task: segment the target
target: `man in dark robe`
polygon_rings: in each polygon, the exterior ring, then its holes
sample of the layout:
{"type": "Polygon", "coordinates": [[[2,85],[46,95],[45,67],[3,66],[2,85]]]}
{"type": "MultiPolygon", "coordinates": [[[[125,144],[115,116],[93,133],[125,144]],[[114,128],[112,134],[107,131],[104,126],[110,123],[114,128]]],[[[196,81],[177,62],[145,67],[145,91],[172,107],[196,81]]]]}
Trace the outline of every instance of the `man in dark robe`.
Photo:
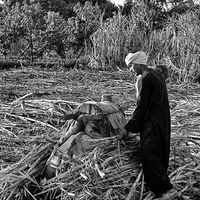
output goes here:
{"type": "Polygon", "coordinates": [[[135,133],[140,132],[141,152],[141,159],[144,175],[145,180],[148,186],[158,199],[172,199],[177,197],[177,192],[174,190],[167,174],[167,172],[169,161],[170,144],[171,130],[170,113],[167,89],[165,80],[161,73],[152,68],[148,68],[146,64],[147,62],[147,55],[143,52],[139,51],[134,54],[130,53],[127,56],[125,60],[126,64],[135,72],[137,76],[141,75],[138,81],[138,90],[137,105],[132,117],[125,126],[123,130],[121,130],[121,134],[125,136],[129,132],[135,133]]]}

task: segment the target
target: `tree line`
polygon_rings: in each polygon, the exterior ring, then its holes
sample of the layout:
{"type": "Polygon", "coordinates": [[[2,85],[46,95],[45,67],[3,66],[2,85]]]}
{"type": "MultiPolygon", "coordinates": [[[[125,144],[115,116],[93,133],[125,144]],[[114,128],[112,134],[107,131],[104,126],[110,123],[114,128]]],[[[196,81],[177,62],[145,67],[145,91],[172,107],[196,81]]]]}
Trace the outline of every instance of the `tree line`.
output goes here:
{"type": "Polygon", "coordinates": [[[93,0],[89,1],[81,0],[57,0],[53,1],[49,0],[4,0],[0,14],[0,52],[3,59],[13,59],[17,60],[22,59],[33,61],[46,58],[61,59],[77,59],[81,55],[85,55],[89,54],[103,67],[108,66],[121,65],[125,54],[129,51],[135,51],[144,48],[145,41],[149,41],[155,31],[160,31],[164,30],[169,18],[186,13],[188,10],[197,9],[198,6],[191,0],[186,1],[174,0],[169,2],[165,0],[146,0],[142,1],[136,0],[126,0],[123,6],[117,6],[107,0],[93,0]]]}

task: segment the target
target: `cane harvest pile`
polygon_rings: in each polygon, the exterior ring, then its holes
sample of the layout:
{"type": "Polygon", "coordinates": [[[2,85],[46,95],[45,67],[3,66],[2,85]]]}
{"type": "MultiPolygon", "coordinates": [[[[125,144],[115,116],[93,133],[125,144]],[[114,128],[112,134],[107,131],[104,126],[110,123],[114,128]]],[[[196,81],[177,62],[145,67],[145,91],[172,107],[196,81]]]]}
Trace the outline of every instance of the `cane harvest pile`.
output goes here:
{"type": "MultiPolygon", "coordinates": [[[[62,133],[68,129],[72,120],[65,121],[64,115],[72,112],[81,103],[92,100],[97,101],[101,101],[101,95],[107,93],[111,94],[114,102],[121,107],[125,114],[127,120],[130,118],[136,104],[134,78],[128,71],[119,71],[115,72],[88,70],[73,70],[67,71],[63,69],[55,71],[48,69],[33,68],[25,68],[5,70],[0,72],[0,186],[0,199],[4,200],[13,199],[38,199],[101,200],[142,200],[150,194],[150,190],[146,187],[139,157],[139,138],[137,133],[130,135],[128,141],[122,141],[115,137],[100,139],[97,144],[89,149],[80,160],[73,159],[69,160],[70,166],[67,171],[49,180],[44,179],[38,180],[44,168],[45,164],[62,133]]],[[[184,199],[193,200],[200,199],[200,93],[198,84],[184,83],[178,85],[168,81],[167,84],[168,88],[171,112],[172,132],[169,176],[172,183],[184,199]]]]}

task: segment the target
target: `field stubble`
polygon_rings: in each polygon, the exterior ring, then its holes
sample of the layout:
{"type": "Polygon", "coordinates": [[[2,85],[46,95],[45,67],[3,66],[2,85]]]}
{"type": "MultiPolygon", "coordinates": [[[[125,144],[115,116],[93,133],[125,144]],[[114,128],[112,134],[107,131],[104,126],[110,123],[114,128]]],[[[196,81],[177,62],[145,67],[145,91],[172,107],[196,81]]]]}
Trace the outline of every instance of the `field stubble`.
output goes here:
{"type": "MultiPolygon", "coordinates": [[[[0,196],[2,200],[5,197],[19,199],[25,196],[37,199],[39,193],[50,195],[53,199],[56,189],[61,188],[60,198],[71,199],[105,199],[109,200],[114,199],[143,199],[149,192],[145,185],[141,168],[137,159],[138,153],[138,142],[136,138],[127,146],[112,138],[106,140],[102,146],[91,151],[85,159],[82,165],[75,167],[70,172],[68,171],[52,181],[44,183],[42,187],[36,187],[35,177],[41,172],[45,162],[63,130],[66,130],[70,123],[63,120],[64,113],[71,113],[80,103],[91,100],[100,101],[102,94],[109,93],[113,95],[114,102],[119,105],[124,111],[128,120],[130,118],[136,104],[134,82],[134,77],[127,71],[109,72],[111,71],[81,71],[83,70],[59,71],[44,70],[37,68],[23,68],[0,71],[0,142],[1,146],[0,157],[0,196]],[[130,161],[129,157],[135,150],[135,158],[130,161]],[[35,188],[34,192],[29,188],[32,183],[35,188]],[[40,188],[38,194],[35,190],[40,188]]],[[[200,104],[199,85],[183,83],[178,85],[168,81],[168,88],[171,112],[172,130],[171,151],[169,173],[172,182],[177,190],[187,199],[200,199],[200,152],[199,148],[200,132],[200,104]]]]}

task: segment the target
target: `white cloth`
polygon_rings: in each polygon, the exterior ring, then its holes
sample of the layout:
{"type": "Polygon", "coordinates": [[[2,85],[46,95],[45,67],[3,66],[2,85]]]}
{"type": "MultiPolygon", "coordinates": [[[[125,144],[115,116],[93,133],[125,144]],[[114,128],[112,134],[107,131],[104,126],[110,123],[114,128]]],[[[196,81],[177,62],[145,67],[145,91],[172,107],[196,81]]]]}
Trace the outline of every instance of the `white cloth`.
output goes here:
{"type": "Polygon", "coordinates": [[[147,58],[148,58],[146,54],[142,51],[139,51],[135,53],[133,54],[134,53],[130,53],[126,56],[125,61],[126,65],[128,66],[130,64],[142,64],[146,65],[147,63],[147,58]]]}

